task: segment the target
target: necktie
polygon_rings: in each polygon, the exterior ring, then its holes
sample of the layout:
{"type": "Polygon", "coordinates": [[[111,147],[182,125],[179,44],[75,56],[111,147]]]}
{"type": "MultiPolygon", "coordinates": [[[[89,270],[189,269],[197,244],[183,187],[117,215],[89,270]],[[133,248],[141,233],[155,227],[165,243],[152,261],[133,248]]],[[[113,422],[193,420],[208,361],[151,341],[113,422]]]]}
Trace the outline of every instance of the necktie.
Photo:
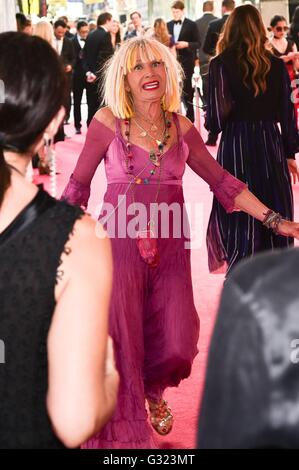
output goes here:
{"type": "Polygon", "coordinates": [[[178,25],[177,24],[181,25],[182,23],[182,21],[180,20],[176,21],[174,21],[174,24],[178,25]]]}

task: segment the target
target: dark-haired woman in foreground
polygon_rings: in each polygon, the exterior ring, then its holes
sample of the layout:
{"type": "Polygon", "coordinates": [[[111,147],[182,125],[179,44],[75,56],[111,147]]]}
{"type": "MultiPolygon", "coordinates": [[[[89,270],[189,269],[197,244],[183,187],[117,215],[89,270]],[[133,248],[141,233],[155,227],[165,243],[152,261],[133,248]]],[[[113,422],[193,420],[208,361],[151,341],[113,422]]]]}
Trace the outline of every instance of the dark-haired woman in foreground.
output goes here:
{"type": "Polygon", "coordinates": [[[0,105],[0,342],[2,354],[0,360],[0,448],[42,448],[77,447],[106,423],[113,411],[116,401],[118,377],[114,367],[111,344],[107,355],[107,324],[112,272],[110,245],[107,239],[96,239],[94,222],[79,209],[53,199],[45,192],[24,179],[26,168],[33,154],[37,153],[45,138],[50,139],[54,136],[64,116],[63,102],[65,85],[63,72],[56,53],[46,41],[20,33],[0,34],[0,78],[5,86],[5,98],[0,105]]]}
{"type": "MultiPolygon", "coordinates": [[[[286,219],[293,220],[293,200],[290,175],[295,183],[298,178],[298,172],[295,155],[299,148],[294,106],[291,100],[292,91],[288,74],[283,61],[271,54],[261,17],[257,9],[249,4],[236,8],[227,21],[222,37],[218,44],[218,56],[210,62],[210,72],[209,100],[206,126],[211,132],[222,133],[217,159],[224,168],[248,185],[248,189],[267,205],[277,211],[286,219]],[[280,123],[281,133],[276,123],[280,123]]],[[[286,238],[267,230],[263,225],[248,214],[236,212],[228,215],[214,197],[213,207],[210,219],[207,238],[210,271],[220,270],[227,263],[229,269],[240,260],[263,250],[293,246],[293,238],[286,238]]]]}

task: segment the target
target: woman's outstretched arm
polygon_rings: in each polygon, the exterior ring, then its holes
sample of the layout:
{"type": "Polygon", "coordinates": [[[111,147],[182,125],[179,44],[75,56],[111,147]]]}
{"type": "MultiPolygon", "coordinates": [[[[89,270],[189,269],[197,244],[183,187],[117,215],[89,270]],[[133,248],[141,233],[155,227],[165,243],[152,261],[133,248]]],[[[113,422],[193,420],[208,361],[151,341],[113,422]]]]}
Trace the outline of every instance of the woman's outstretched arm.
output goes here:
{"type": "MultiPolygon", "coordinates": [[[[180,123],[184,137],[185,142],[189,148],[189,154],[187,162],[194,172],[206,181],[209,185],[211,190],[228,213],[238,210],[244,211],[258,220],[263,221],[270,208],[266,206],[248,190],[247,185],[222,168],[209,152],[206,147],[198,131],[188,119],[182,116],[179,116],[180,123]]],[[[282,220],[278,226],[279,234],[287,236],[292,236],[299,239],[299,224],[290,221],[282,220]]]]}

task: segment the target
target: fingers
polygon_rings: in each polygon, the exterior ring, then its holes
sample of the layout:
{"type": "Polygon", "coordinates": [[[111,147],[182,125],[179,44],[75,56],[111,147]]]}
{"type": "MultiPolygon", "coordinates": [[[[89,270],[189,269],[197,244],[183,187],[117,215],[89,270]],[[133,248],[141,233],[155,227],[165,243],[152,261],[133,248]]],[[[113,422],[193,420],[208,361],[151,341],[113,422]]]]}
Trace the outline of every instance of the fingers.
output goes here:
{"type": "Polygon", "coordinates": [[[296,166],[296,168],[290,166],[289,169],[291,179],[292,183],[292,184],[296,184],[296,182],[299,182],[299,170],[296,166]]]}
{"type": "Polygon", "coordinates": [[[297,173],[298,172],[294,171],[292,173],[293,184],[296,184],[296,181],[297,173]]]}
{"type": "Polygon", "coordinates": [[[294,170],[293,175],[293,184],[296,184],[296,182],[299,182],[299,171],[296,167],[296,170],[294,170]]]}

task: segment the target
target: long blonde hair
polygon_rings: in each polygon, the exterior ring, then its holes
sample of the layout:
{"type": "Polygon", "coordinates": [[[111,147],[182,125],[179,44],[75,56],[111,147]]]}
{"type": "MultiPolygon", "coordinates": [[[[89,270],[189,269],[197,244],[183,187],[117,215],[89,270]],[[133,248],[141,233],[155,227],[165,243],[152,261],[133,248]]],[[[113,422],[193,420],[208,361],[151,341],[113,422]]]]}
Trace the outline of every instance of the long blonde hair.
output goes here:
{"type": "Polygon", "coordinates": [[[266,79],[271,67],[271,55],[269,43],[261,16],[258,10],[253,5],[243,5],[236,8],[230,15],[226,23],[223,31],[217,44],[217,55],[227,50],[234,51],[237,55],[237,59],[242,71],[244,85],[248,88],[253,87],[255,96],[266,91],[266,79]]]}
{"type": "Polygon", "coordinates": [[[34,25],[33,34],[35,36],[37,36],[45,40],[53,47],[54,47],[54,35],[53,26],[46,20],[40,20],[34,25]]]}
{"type": "Polygon", "coordinates": [[[162,18],[159,18],[155,20],[154,25],[154,32],[155,38],[163,44],[168,47],[170,43],[170,37],[168,31],[167,26],[165,22],[162,18]]]}
{"type": "Polygon", "coordinates": [[[123,119],[132,117],[134,113],[134,104],[132,96],[125,88],[125,78],[127,74],[133,70],[138,58],[144,63],[158,60],[164,63],[166,74],[166,89],[165,94],[162,100],[162,105],[165,111],[176,112],[180,108],[181,88],[183,77],[183,72],[182,68],[168,48],[154,39],[144,38],[138,38],[140,37],[127,40],[104,66],[103,82],[100,86],[103,92],[104,100],[116,117],[123,119]]]}

